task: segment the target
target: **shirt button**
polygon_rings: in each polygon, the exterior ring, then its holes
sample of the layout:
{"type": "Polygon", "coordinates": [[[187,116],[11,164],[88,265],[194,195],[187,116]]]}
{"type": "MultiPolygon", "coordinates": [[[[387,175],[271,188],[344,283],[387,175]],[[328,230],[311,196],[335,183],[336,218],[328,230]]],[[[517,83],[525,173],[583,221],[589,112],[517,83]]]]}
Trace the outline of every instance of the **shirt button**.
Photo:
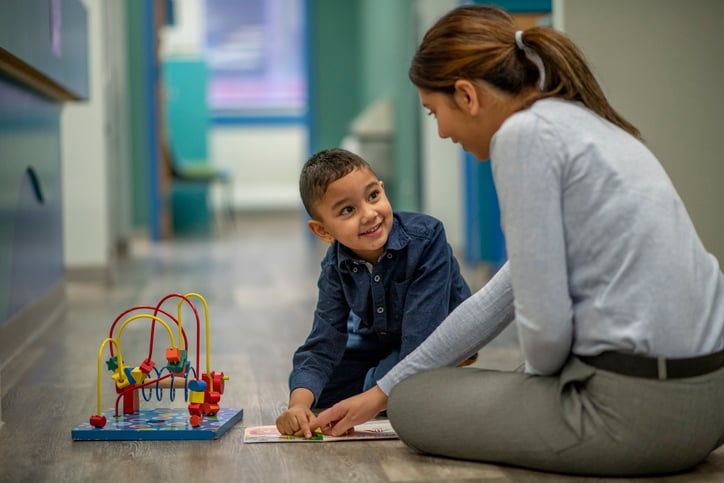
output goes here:
{"type": "Polygon", "coordinates": [[[358,268],[356,267],[355,268],[354,266],[353,271],[355,274],[358,270],[358,268]]]}
{"type": "Polygon", "coordinates": [[[375,275],[374,280],[375,282],[379,282],[381,277],[379,275],[375,275]]]}
{"type": "Polygon", "coordinates": [[[387,256],[388,259],[391,259],[393,257],[392,253],[388,253],[387,256]]]}
{"type": "Polygon", "coordinates": [[[382,314],[384,311],[384,307],[378,307],[376,310],[378,314],[382,314]]]}

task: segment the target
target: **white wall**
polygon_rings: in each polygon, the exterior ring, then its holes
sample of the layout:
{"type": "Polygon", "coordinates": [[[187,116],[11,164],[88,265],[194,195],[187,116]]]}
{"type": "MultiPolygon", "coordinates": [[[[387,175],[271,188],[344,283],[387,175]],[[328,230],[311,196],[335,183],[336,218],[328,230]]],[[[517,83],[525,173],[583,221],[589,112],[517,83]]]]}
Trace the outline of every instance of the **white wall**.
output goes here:
{"type": "Polygon", "coordinates": [[[107,134],[108,130],[105,92],[104,54],[105,42],[102,30],[103,13],[101,0],[83,0],[88,16],[89,86],[89,101],[64,104],[61,117],[62,143],[63,227],[64,255],[66,270],[97,270],[102,275],[109,268],[111,259],[111,244],[108,172],[107,134]]]}
{"type": "Polygon", "coordinates": [[[183,56],[200,57],[203,46],[203,38],[205,27],[203,12],[203,2],[198,0],[174,0],[174,25],[162,28],[159,49],[160,57],[183,56]]]}
{"type": "Polygon", "coordinates": [[[111,251],[115,254],[126,250],[133,234],[132,209],[131,198],[134,192],[131,182],[131,167],[130,108],[128,100],[129,86],[127,56],[127,42],[125,12],[124,2],[100,2],[104,10],[103,31],[105,41],[104,68],[105,105],[107,110],[105,134],[107,138],[108,170],[107,186],[110,205],[110,217],[108,227],[110,234],[111,251]]]}
{"type": "Polygon", "coordinates": [[[694,2],[674,0],[554,0],[554,25],[571,36],[587,57],[613,106],[641,130],[644,140],[660,160],[686,205],[704,245],[724,264],[724,188],[724,147],[721,117],[724,109],[724,2],[717,0],[698,0],[694,2]]]}
{"type": "Polygon", "coordinates": [[[275,210],[302,209],[298,188],[298,177],[307,152],[307,140],[306,129],[302,126],[214,126],[210,128],[209,143],[210,157],[214,164],[233,173],[234,183],[232,194],[234,207],[239,210],[275,210]]]}
{"type": "MultiPolygon", "coordinates": [[[[449,139],[443,140],[439,138],[435,119],[427,114],[421,107],[420,124],[420,132],[422,168],[422,210],[438,218],[444,223],[449,243],[456,249],[462,250],[464,239],[464,214],[463,153],[460,147],[452,143],[449,139]]],[[[417,0],[416,6],[418,19],[418,39],[420,40],[429,27],[441,16],[458,4],[459,0],[417,0]]]]}

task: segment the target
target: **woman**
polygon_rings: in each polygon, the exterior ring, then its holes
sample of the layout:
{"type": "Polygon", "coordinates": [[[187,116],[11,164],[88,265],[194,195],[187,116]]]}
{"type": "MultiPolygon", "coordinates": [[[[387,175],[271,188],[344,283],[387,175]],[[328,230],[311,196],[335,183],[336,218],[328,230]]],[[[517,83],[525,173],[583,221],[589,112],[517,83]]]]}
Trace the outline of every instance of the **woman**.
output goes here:
{"type": "Polygon", "coordinates": [[[464,6],[449,12],[427,32],[413,59],[409,73],[424,106],[436,117],[440,136],[457,142],[482,161],[491,160],[509,261],[484,288],[465,302],[418,348],[368,391],[339,403],[312,421],[328,433],[339,434],[385,409],[403,442],[421,451],[439,455],[566,473],[597,475],[633,475],[678,472],[697,464],[724,441],[724,277],[715,258],[705,250],[677,193],[658,161],[639,139],[639,132],[610,106],[577,47],[561,33],[541,26],[519,32],[505,11],[486,6],[464,6]],[[486,344],[514,319],[526,365],[523,373],[449,368],[486,344]]]}

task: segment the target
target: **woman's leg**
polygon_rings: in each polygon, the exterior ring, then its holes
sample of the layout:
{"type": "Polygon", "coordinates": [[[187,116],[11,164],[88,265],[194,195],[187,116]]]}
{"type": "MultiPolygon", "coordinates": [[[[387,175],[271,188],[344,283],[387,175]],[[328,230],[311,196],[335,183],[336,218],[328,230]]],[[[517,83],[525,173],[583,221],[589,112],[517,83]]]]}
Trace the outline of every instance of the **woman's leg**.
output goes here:
{"type": "Polygon", "coordinates": [[[505,464],[563,473],[598,475],[626,475],[668,473],[684,470],[703,460],[716,446],[724,431],[724,370],[696,378],[664,381],[627,377],[596,369],[572,358],[558,377],[545,377],[469,368],[446,368],[419,374],[404,381],[392,390],[388,404],[388,414],[393,426],[404,442],[420,451],[457,458],[505,464]]]}

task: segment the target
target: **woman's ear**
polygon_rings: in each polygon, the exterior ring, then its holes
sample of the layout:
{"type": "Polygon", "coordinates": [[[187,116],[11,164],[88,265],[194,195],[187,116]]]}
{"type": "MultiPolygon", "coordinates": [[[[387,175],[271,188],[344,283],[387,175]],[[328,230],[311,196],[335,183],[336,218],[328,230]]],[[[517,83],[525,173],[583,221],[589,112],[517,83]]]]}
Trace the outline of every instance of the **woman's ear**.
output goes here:
{"type": "Polygon", "coordinates": [[[317,237],[321,240],[330,244],[334,241],[334,237],[328,232],[322,223],[316,220],[311,219],[307,221],[307,225],[311,232],[317,237]]]}
{"type": "Polygon", "coordinates": [[[460,79],[455,82],[454,87],[455,87],[454,98],[457,105],[460,109],[472,116],[477,115],[481,104],[480,91],[477,89],[475,84],[468,80],[464,79],[460,79]]]}

